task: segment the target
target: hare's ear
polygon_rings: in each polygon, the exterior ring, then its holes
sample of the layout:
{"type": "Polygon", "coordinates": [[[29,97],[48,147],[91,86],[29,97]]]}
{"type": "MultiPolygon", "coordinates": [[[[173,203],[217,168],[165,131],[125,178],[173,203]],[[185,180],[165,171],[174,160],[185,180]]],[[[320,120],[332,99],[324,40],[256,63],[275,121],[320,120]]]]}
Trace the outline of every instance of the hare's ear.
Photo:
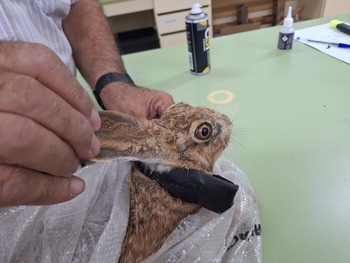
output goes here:
{"type": "Polygon", "coordinates": [[[133,144],[139,144],[144,138],[144,133],[143,126],[140,121],[131,116],[123,113],[110,111],[103,111],[99,112],[101,119],[101,128],[96,132],[96,136],[100,139],[101,147],[100,153],[96,157],[92,159],[93,161],[102,160],[122,159],[126,159],[133,160],[132,156],[133,144]]]}
{"type": "Polygon", "coordinates": [[[140,127],[139,124],[140,124],[138,120],[131,116],[124,113],[112,111],[100,111],[99,114],[101,118],[102,123],[101,125],[101,129],[105,129],[112,128],[120,123],[127,123],[131,125],[136,127],[140,127]]]}

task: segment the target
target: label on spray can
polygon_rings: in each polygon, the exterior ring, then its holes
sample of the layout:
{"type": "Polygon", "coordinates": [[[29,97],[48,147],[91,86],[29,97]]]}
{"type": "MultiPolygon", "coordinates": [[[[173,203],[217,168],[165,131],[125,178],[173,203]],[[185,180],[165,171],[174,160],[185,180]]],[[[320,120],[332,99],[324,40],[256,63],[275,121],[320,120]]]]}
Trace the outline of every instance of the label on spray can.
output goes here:
{"type": "Polygon", "coordinates": [[[194,15],[190,13],[190,15],[186,16],[185,23],[186,21],[186,30],[188,46],[189,58],[190,66],[190,70],[192,74],[201,75],[208,73],[210,70],[210,56],[209,51],[210,47],[209,30],[208,17],[206,14],[202,13],[198,15],[194,15]]]}

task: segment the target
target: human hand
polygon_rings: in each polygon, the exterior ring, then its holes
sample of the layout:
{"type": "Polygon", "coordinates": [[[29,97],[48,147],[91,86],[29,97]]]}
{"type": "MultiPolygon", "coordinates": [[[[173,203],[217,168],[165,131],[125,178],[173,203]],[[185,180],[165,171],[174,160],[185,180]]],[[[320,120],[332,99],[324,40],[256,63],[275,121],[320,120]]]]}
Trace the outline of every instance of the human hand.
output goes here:
{"type": "Polygon", "coordinates": [[[160,91],[152,90],[145,88],[135,86],[127,83],[121,82],[113,82],[105,86],[101,91],[100,96],[106,109],[111,110],[123,112],[131,115],[137,118],[142,119],[151,119],[159,117],[170,105],[174,104],[174,100],[170,94],[160,91]]]}
{"type": "Polygon", "coordinates": [[[82,88],[59,58],[48,48],[38,44],[34,44],[15,42],[0,42],[0,49],[0,190],[0,206],[21,205],[42,205],[56,203],[70,200],[83,191],[85,186],[82,180],[71,175],[79,165],[79,158],[90,159],[99,152],[99,142],[93,132],[100,128],[101,121],[87,92],[82,88]]]}

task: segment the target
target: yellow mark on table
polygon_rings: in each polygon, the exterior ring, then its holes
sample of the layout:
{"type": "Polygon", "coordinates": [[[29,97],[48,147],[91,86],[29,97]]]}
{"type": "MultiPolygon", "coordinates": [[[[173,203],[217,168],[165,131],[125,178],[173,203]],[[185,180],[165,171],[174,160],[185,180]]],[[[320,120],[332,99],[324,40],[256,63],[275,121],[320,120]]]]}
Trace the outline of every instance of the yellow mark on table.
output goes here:
{"type": "Polygon", "coordinates": [[[209,94],[208,97],[207,96],[209,102],[216,104],[225,104],[229,103],[233,100],[235,96],[234,93],[226,90],[217,90],[219,91],[215,91],[209,94]]]}

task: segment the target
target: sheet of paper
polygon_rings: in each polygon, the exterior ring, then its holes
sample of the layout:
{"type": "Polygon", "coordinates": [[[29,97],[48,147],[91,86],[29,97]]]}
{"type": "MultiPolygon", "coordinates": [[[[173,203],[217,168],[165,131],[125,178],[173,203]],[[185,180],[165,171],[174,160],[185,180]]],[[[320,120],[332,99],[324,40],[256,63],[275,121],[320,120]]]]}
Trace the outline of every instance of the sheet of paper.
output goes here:
{"type": "Polygon", "coordinates": [[[318,43],[310,42],[306,40],[312,40],[323,41],[327,42],[340,43],[350,44],[350,36],[343,33],[335,29],[331,28],[330,24],[328,23],[317,26],[311,27],[303,29],[297,30],[295,32],[294,38],[298,41],[308,45],[324,53],[334,57],[349,64],[350,64],[350,49],[342,48],[330,45],[318,43]]]}

